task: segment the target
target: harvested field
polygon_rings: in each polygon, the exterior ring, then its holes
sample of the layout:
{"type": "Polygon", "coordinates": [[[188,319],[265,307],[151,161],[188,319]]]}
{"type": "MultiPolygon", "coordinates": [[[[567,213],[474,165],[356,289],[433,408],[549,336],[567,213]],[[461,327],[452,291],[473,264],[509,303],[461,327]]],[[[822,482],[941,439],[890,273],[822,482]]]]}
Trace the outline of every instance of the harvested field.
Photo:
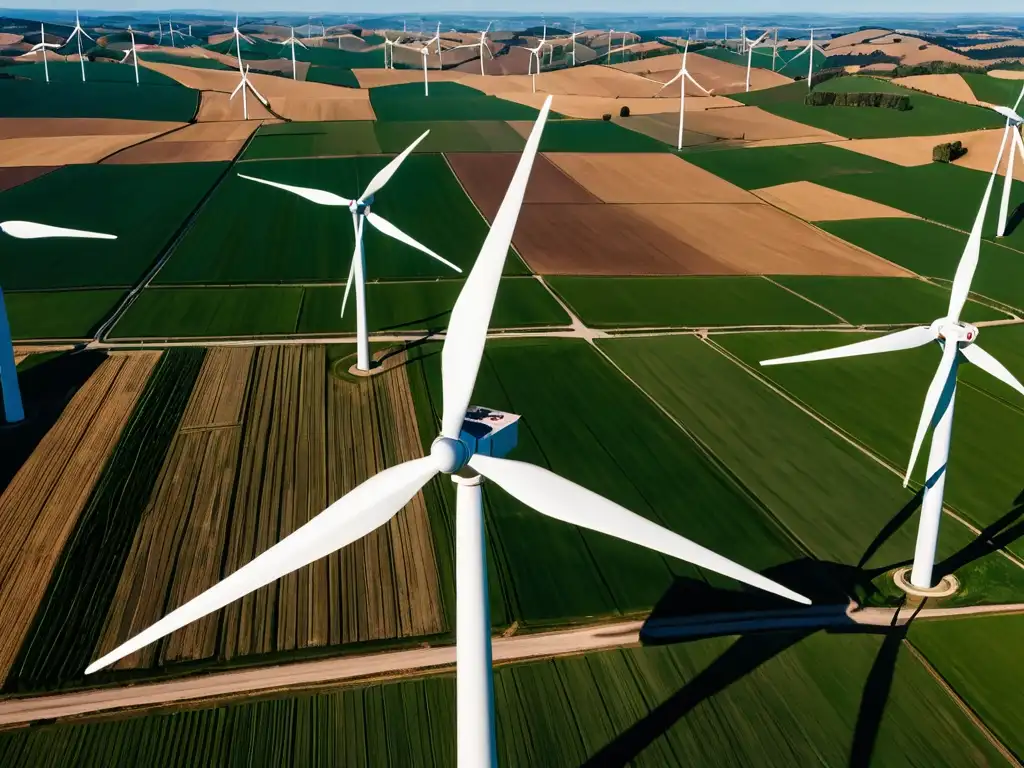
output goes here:
{"type": "Polygon", "coordinates": [[[206,124],[198,123],[187,125],[178,130],[156,139],[155,142],[190,142],[243,141],[248,139],[255,130],[261,126],[259,122],[251,120],[226,121],[206,124]]]}
{"type": "Polygon", "coordinates": [[[122,119],[88,118],[0,118],[0,139],[84,136],[110,137],[122,135],[158,134],[181,128],[188,124],[180,122],[122,119]]]}
{"type": "MultiPolygon", "coordinates": [[[[687,129],[724,139],[739,139],[751,141],[800,139],[804,143],[819,141],[833,141],[842,140],[842,136],[770,113],[758,107],[742,106],[733,108],[698,111],[687,115],[685,125],[687,129]]],[[[675,125],[679,124],[676,116],[675,125]]]]}
{"type": "Polygon", "coordinates": [[[806,221],[833,221],[855,219],[882,218],[918,218],[910,214],[886,205],[835,190],[807,181],[798,181],[785,184],[754,190],[754,194],[766,202],[806,221]]]}
{"type": "Polygon", "coordinates": [[[13,188],[39,177],[54,170],[60,166],[20,166],[16,167],[4,168],[0,167],[0,192],[13,188]]]}
{"type": "MultiPolygon", "coordinates": [[[[794,274],[907,276],[904,270],[856,248],[767,205],[707,204],[700,207],[697,215],[690,215],[693,209],[669,205],[628,206],[629,210],[650,225],[658,227],[716,263],[721,274],[794,274]]],[[[676,274],[700,274],[699,268],[694,270],[684,261],[687,269],[676,274]]]]}
{"type": "MultiPolygon", "coordinates": [[[[689,163],[672,154],[664,153],[551,153],[545,156],[565,174],[602,201],[608,203],[742,203],[755,201],[751,194],[703,169],[689,163]]],[[[492,183],[501,187],[497,176],[492,183]]],[[[574,200],[563,202],[583,202],[574,200]]]]}
{"type": "Polygon", "coordinates": [[[1000,70],[989,70],[988,75],[995,78],[1005,80],[1020,80],[1024,79],[1024,71],[1020,70],[1000,70]]]}
{"type": "MultiPolygon", "coordinates": [[[[521,155],[505,153],[448,153],[445,157],[467,193],[484,216],[490,221],[496,214],[521,155]]],[[[541,154],[536,158],[529,180],[524,200],[525,204],[599,203],[599,199],[569,177],[551,162],[552,157],[541,154]]]]}
{"type": "MultiPolygon", "coordinates": [[[[539,73],[536,77],[537,91],[544,94],[621,98],[653,98],[659,95],[662,85],[616,69],[602,66],[588,66],[539,73]]],[[[467,74],[462,83],[491,95],[502,96],[512,93],[528,93],[533,91],[532,77],[524,74],[493,77],[467,74]]]]}
{"type": "Polygon", "coordinates": [[[160,356],[159,352],[112,354],[70,401],[59,420],[44,437],[0,497],[0,525],[5,532],[0,557],[0,594],[5,631],[0,642],[0,679],[6,679],[45,592],[52,571],[110,453],[118,439],[153,368],[160,356]]]}
{"type": "MultiPolygon", "coordinates": [[[[691,52],[687,59],[687,68],[696,80],[716,95],[728,95],[734,93],[744,92],[746,88],[746,67],[691,52]]],[[[654,79],[667,80],[678,71],[681,63],[681,54],[674,54],[651,60],[643,60],[614,65],[617,70],[640,74],[649,72],[654,79]]],[[[751,91],[760,90],[788,83],[792,80],[783,75],[756,67],[751,69],[751,91]]]]}
{"type": "Polygon", "coordinates": [[[893,83],[915,90],[923,91],[940,97],[972,104],[981,104],[961,74],[934,74],[932,75],[920,75],[904,77],[894,79],[893,83]]]}
{"type": "Polygon", "coordinates": [[[231,161],[238,155],[245,143],[244,139],[235,141],[212,141],[148,142],[127,148],[111,156],[103,162],[118,164],[135,164],[231,161]]]}
{"type": "MultiPolygon", "coordinates": [[[[237,96],[234,100],[230,100],[229,93],[208,90],[201,92],[197,118],[198,122],[230,121],[235,122],[239,121],[243,115],[243,107],[241,103],[241,97],[237,96]]],[[[248,111],[250,121],[272,118],[275,116],[254,97],[250,97],[248,101],[248,111]]]]}
{"type": "MultiPolygon", "coordinates": [[[[363,89],[394,85],[415,83],[422,84],[423,78],[422,70],[416,69],[355,69],[351,70],[357,79],[359,87],[363,89]]],[[[467,73],[452,70],[434,70],[429,73],[430,82],[447,82],[463,80],[467,73]]]]}
{"type": "Polygon", "coordinates": [[[91,164],[138,143],[154,137],[159,134],[141,134],[135,135],[46,137],[42,138],[21,138],[0,140],[0,166],[11,167],[23,166],[91,164]]]}
{"type": "MultiPolygon", "coordinates": [[[[599,119],[605,114],[619,115],[621,109],[624,105],[629,108],[631,114],[636,116],[667,113],[678,115],[679,105],[679,98],[642,98],[560,95],[553,98],[552,109],[560,114],[570,118],[587,119],[599,119]]],[[[543,106],[546,93],[517,92],[498,94],[499,98],[538,109],[543,106]]],[[[727,106],[724,102],[732,101],[722,98],[710,98],[704,97],[704,101],[713,102],[716,107],[727,106]]],[[[694,109],[703,109],[712,108],[710,104],[706,106],[694,105],[694,109]]],[[[687,112],[690,109],[688,100],[687,112]]]]}
{"type": "Polygon", "coordinates": [[[248,380],[255,347],[223,347],[208,349],[192,395],[181,418],[180,430],[205,429],[228,426],[240,426],[248,390],[248,380]]]}

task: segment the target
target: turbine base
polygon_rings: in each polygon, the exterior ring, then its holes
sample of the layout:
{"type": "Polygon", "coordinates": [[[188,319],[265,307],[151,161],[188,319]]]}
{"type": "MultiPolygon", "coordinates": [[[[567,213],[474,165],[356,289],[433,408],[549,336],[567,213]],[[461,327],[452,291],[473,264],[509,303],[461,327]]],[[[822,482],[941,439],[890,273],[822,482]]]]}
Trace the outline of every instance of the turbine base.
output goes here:
{"type": "Polygon", "coordinates": [[[960,586],[958,579],[952,574],[944,575],[936,586],[929,588],[923,588],[915,586],[909,582],[911,568],[900,568],[893,575],[893,579],[897,587],[912,597],[927,598],[939,598],[952,596],[959,590],[960,586]]]}

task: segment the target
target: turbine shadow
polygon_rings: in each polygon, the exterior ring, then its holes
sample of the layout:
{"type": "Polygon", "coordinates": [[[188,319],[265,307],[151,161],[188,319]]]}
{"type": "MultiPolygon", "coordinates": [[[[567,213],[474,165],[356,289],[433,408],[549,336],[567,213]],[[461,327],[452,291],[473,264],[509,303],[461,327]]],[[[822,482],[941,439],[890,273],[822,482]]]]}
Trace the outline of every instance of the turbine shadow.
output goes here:
{"type": "Polygon", "coordinates": [[[1019,204],[1012,212],[1008,218],[1004,236],[1010,236],[1016,229],[1024,219],[1024,204],[1019,204]]]}
{"type": "Polygon", "coordinates": [[[1024,489],[1014,499],[1014,507],[1000,518],[985,528],[968,544],[960,550],[935,565],[935,572],[938,578],[945,576],[1010,545],[1024,534],[1024,489]]]}
{"type": "Polygon", "coordinates": [[[862,569],[877,553],[910,519],[920,508],[923,498],[923,489],[915,494],[885,525],[864,551],[857,565],[857,569],[862,569]]]}

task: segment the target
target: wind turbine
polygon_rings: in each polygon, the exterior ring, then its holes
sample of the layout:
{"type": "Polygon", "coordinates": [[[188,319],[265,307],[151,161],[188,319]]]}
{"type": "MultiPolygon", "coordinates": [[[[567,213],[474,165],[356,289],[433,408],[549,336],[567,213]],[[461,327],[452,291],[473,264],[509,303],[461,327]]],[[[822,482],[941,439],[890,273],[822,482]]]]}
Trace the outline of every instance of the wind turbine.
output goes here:
{"type": "Polygon", "coordinates": [[[422,61],[424,77],[425,92],[425,96],[429,96],[428,62],[429,50],[431,44],[436,43],[439,60],[439,68],[441,60],[440,35],[440,23],[438,23],[435,36],[426,41],[419,50],[422,57],[422,61]]]}
{"type": "Polygon", "coordinates": [[[942,349],[942,358],[927,390],[903,486],[907,486],[929,425],[933,428],[925,478],[923,500],[910,582],[915,588],[932,589],[934,561],[940,522],[949,451],[958,368],[962,357],[1022,394],[1024,387],[1002,364],[976,344],[979,331],[976,327],[961,321],[960,316],[969,294],[971,282],[979,260],[983,224],[1005,144],[1006,135],[952,283],[947,314],[926,326],[920,326],[823,351],[765,361],[760,365],[773,365],[841,358],[904,350],[928,345],[936,341],[942,349]]]}
{"type": "Polygon", "coordinates": [[[82,49],[82,35],[94,42],[96,41],[88,35],[80,25],[79,17],[79,13],[76,9],[76,23],[71,35],[65,42],[65,45],[73,39],[77,39],[77,45],[81,68],[82,83],[86,81],[84,65],[84,59],[82,49]]]}
{"type": "Polygon", "coordinates": [[[749,45],[747,49],[747,54],[748,58],[746,76],[746,92],[750,92],[750,84],[752,64],[752,57],[754,49],[763,43],[763,41],[767,39],[769,33],[766,30],[761,36],[754,41],[748,41],[744,35],[744,39],[749,45]]]}
{"type": "Polygon", "coordinates": [[[1012,143],[1009,154],[1003,188],[997,228],[997,237],[1003,237],[1006,233],[1008,211],[1011,188],[1013,183],[1013,173],[1015,156],[1019,151],[1024,159],[1024,141],[1021,137],[1020,126],[1024,120],[1017,112],[1024,97],[1024,85],[1013,108],[997,106],[991,108],[1006,118],[1003,137],[999,152],[1003,153],[1007,142],[1012,143]]]}
{"type": "Polygon", "coordinates": [[[133,60],[135,74],[136,84],[139,85],[138,59],[133,29],[130,25],[128,29],[131,39],[131,49],[126,52],[120,63],[124,63],[130,55],[133,60]]]}
{"type": "Polygon", "coordinates": [[[528,61],[528,74],[532,75],[532,87],[533,93],[536,93],[536,74],[540,73],[541,63],[541,52],[546,43],[546,21],[543,27],[542,37],[539,40],[536,48],[527,48],[530,54],[528,61]],[[537,67],[537,73],[533,72],[533,62],[536,61],[537,67]]]}
{"type": "MultiPolygon", "coordinates": [[[[4,416],[7,423],[15,423],[24,420],[24,412],[14,358],[12,337],[4,302],[2,290],[0,290],[0,388],[2,392],[4,416]]],[[[12,237],[20,239],[32,239],[66,237],[74,238],[117,239],[114,235],[58,227],[26,221],[13,220],[0,222],[0,230],[12,237]]]]}
{"type": "Polygon", "coordinates": [[[46,43],[44,27],[43,23],[40,24],[41,34],[41,42],[31,48],[27,55],[32,55],[41,52],[44,65],[44,70],[45,82],[49,84],[48,64],[46,56],[46,48],[52,48],[56,49],[62,47],[61,45],[52,43],[46,43]]]}
{"type": "Polygon", "coordinates": [[[439,261],[457,272],[462,271],[459,267],[438,255],[371,210],[376,195],[392,177],[407,157],[429,135],[429,129],[374,176],[360,197],[352,201],[327,191],[287,185],[267,180],[239,174],[242,178],[286,190],[320,205],[347,207],[351,213],[355,235],[355,247],[345,290],[341,312],[343,317],[351,286],[355,281],[357,340],[357,368],[362,371],[370,371],[369,344],[366,323],[365,294],[365,254],[363,244],[364,223],[368,223],[379,232],[420,251],[439,261]]]}
{"type": "Polygon", "coordinates": [[[88,675],[277,579],[354,542],[388,522],[437,474],[448,474],[456,485],[455,558],[456,599],[457,763],[461,768],[484,768],[497,765],[493,681],[482,485],[486,477],[518,501],[546,516],[621,539],[806,604],[809,600],[544,468],[503,457],[515,446],[519,416],[470,405],[483,354],[495,297],[551,101],[549,95],[539,115],[503,201],[452,312],[441,354],[443,404],[440,435],[434,440],[429,455],[388,468],[353,489],[311,521],[212,587],[86,668],[88,675]]]}
{"type": "Polygon", "coordinates": [[[570,38],[572,61],[572,66],[576,67],[576,46],[577,48],[576,38],[584,34],[585,30],[576,31],[576,24],[574,21],[573,31],[570,38]]]}
{"type": "Polygon", "coordinates": [[[384,69],[394,69],[394,47],[401,38],[397,38],[396,40],[391,40],[385,32],[384,52],[385,54],[384,59],[385,57],[384,69]]]}
{"type": "Polygon", "coordinates": [[[687,40],[684,46],[684,52],[682,56],[680,70],[676,75],[662,86],[662,90],[677,81],[680,81],[680,114],[677,147],[678,151],[682,149],[684,132],[684,114],[686,81],[688,80],[709,96],[713,95],[698,82],[695,79],[688,71],[686,67],[689,40],[687,40]]]}
{"type": "Polygon", "coordinates": [[[238,57],[240,70],[242,65],[241,54],[241,41],[244,40],[249,43],[254,45],[255,44],[253,40],[240,32],[238,24],[238,16],[237,13],[233,29],[234,39],[236,47],[236,52],[238,57]]]}
{"type": "Polygon", "coordinates": [[[243,71],[240,55],[239,57],[239,64],[241,79],[239,83],[230,95],[229,100],[233,100],[236,94],[241,90],[243,107],[243,119],[248,120],[246,89],[251,90],[253,93],[263,105],[269,108],[269,103],[257,90],[248,79],[249,69],[249,65],[246,64],[243,71]]]}
{"type": "Polygon", "coordinates": [[[814,28],[810,30],[810,39],[809,43],[787,62],[787,66],[806,53],[809,54],[809,61],[807,82],[809,91],[812,87],[813,65],[813,55],[814,51],[825,52],[821,46],[815,44],[814,39],[814,28]]]}
{"type": "Polygon", "coordinates": [[[493,22],[489,22],[486,29],[480,33],[480,40],[478,44],[467,44],[457,46],[451,50],[456,50],[464,48],[471,48],[479,46],[480,52],[480,60],[481,76],[485,75],[484,62],[485,53],[493,59],[493,56],[487,43],[486,36],[490,29],[493,22]]]}
{"type": "Polygon", "coordinates": [[[296,43],[305,49],[306,47],[302,42],[295,37],[294,28],[291,28],[291,36],[282,43],[282,47],[290,44],[291,48],[291,53],[293,73],[293,80],[297,80],[295,47],[296,43]]]}

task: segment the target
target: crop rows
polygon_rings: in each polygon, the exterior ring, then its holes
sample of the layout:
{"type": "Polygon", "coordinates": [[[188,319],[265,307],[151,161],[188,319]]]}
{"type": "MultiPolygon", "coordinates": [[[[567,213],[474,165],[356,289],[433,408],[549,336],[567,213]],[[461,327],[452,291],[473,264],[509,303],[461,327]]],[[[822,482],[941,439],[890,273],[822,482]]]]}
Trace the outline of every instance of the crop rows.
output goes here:
{"type": "MultiPolygon", "coordinates": [[[[669,647],[629,649],[501,667],[494,674],[499,765],[551,767],[572,765],[701,766],[883,765],[982,766],[998,764],[1001,756],[907,651],[890,656],[881,636],[786,633],[707,639],[669,647]],[[885,708],[885,719],[862,717],[885,708]]],[[[450,766],[455,764],[455,679],[445,675],[221,707],[83,725],[58,725],[0,735],[0,749],[8,766],[66,765],[295,766],[450,766]]]]}

